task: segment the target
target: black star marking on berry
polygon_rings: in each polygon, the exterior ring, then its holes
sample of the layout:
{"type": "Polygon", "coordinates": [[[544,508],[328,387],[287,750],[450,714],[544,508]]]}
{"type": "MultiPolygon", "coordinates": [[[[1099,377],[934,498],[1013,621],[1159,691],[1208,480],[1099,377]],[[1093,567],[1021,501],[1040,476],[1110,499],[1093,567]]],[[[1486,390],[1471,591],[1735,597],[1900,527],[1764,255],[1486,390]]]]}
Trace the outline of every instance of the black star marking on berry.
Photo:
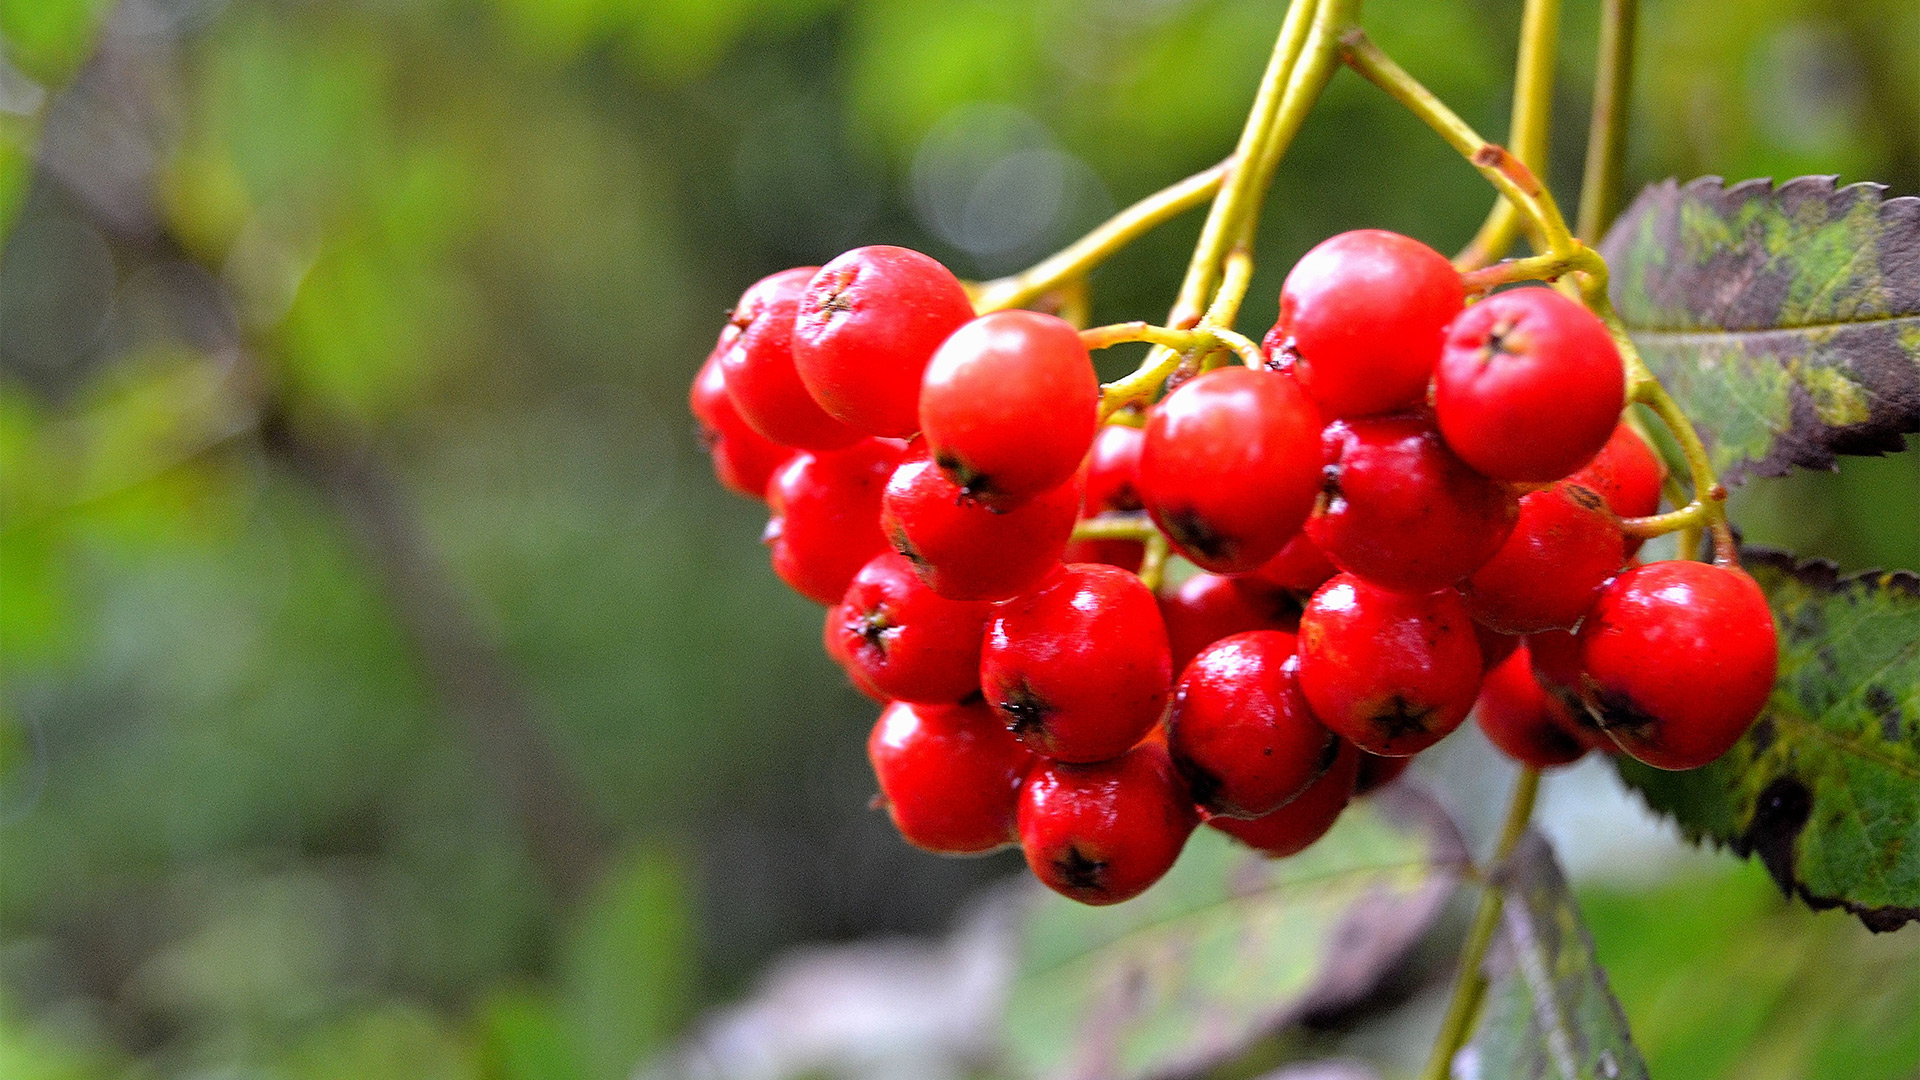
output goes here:
{"type": "Polygon", "coordinates": [[[1595,695],[1594,712],[1598,726],[1609,731],[1621,731],[1635,738],[1657,740],[1661,722],[1659,718],[1643,710],[1627,695],[1618,691],[1601,688],[1595,695]]]}
{"type": "Polygon", "coordinates": [[[1105,861],[1094,859],[1082,852],[1076,844],[1069,844],[1066,851],[1051,862],[1063,884],[1073,890],[1083,892],[1099,892],[1105,890],[1104,879],[1107,865],[1105,861]]]}
{"type": "Polygon", "coordinates": [[[1429,722],[1435,711],[1432,707],[1420,705],[1409,701],[1397,693],[1386,704],[1385,708],[1375,713],[1372,720],[1391,740],[1426,733],[1429,729],[1429,722]]]}
{"type": "Polygon", "coordinates": [[[956,486],[964,498],[979,501],[991,499],[997,494],[997,488],[991,477],[972,468],[956,456],[944,452],[936,455],[936,463],[956,486]]]}
{"type": "Polygon", "coordinates": [[[1047,718],[1052,710],[1050,704],[1043,698],[1023,679],[1015,686],[1009,689],[1002,700],[996,703],[996,707],[1006,719],[1009,730],[1017,735],[1023,735],[1043,729],[1047,718]]]}
{"type": "Polygon", "coordinates": [[[1175,544],[1186,551],[1198,554],[1211,563],[1231,562],[1237,550],[1237,544],[1214,530],[1201,514],[1191,507],[1181,507],[1168,512],[1162,522],[1169,536],[1175,544]]]}
{"type": "Polygon", "coordinates": [[[889,633],[893,626],[882,611],[874,610],[858,616],[857,632],[867,646],[878,651],[884,656],[887,652],[891,637],[889,633]]]}

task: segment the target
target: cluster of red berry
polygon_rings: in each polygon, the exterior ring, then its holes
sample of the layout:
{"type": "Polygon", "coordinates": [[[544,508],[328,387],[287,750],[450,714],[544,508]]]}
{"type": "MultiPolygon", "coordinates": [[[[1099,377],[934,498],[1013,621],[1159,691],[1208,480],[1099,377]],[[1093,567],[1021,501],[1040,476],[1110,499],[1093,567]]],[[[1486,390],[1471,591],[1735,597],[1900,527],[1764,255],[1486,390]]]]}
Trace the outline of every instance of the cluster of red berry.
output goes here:
{"type": "Polygon", "coordinates": [[[745,292],[691,392],[720,480],[772,508],[765,536],[777,574],[829,610],[824,645],[860,689],[886,704],[868,745],[884,803],[908,840],[936,852],[977,853],[1018,841],[1038,878],[1077,901],[1109,904],[1137,895],[1165,872],[1201,821],[1273,856],[1299,851],[1325,832],[1353,795],[1385,780],[1474,712],[1496,746],[1531,766],[1566,764],[1592,748],[1619,749],[1660,768],[1697,768],[1724,753],[1762,708],[1775,674],[1774,624],[1758,586],[1739,569],[1685,560],[1638,565],[1620,519],[1657,512],[1663,476],[1657,457],[1621,418],[1627,392],[1621,359],[1603,323],[1550,288],[1511,289],[1468,305],[1460,277],[1439,253],[1405,236],[1373,230],[1336,235],[1307,254],[1288,275],[1261,366],[1203,367],[1143,412],[1122,409],[1101,426],[1101,388],[1081,334],[1058,317],[1017,309],[976,316],[964,286],[937,261],[904,248],[869,247],[763,279],[745,292]],[[1073,537],[1088,518],[1150,521],[1199,571],[1159,597],[1141,581],[1142,540],[1073,537]]]}

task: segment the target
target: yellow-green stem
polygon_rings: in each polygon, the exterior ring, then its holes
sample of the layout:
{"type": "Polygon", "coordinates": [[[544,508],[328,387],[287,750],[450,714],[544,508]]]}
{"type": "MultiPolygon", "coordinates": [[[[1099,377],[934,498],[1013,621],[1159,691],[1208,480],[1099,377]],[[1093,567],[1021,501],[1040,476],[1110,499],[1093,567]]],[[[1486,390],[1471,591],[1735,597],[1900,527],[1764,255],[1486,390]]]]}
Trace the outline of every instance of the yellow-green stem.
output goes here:
{"type": "Polygon", "coordinates": [[[1547,252],[1565,254],[1573,251],[1575,242],[1557,206],[1536,176],[1508,150],[1484,139],[1476,131],[1376,46],[1361,30],[1353,27],[1342,36],[1343,57],[1351,67],[1399,101],[1470,161],[1522,214],[1526,221],[1543,236],[1547,252]]]}
{"type": "Polygon", "coordinates": [[[1499,885],[1501,867],[1513,852],[1531,820],[1538,793],[1540,772],[1528,766],[1519,773],[1493,859],[1485,876],[1490,882],[1485,888],[1466,942],[1451,999],[1421,1080],[1448,1080],[1453,1058],[1471,1034],[1487,985],[1481,966],[1498,926],[1504,899],[1499,885]]]}
{"type": "Polygon", "coordinates": [[[1072,540],[1147,540],[1158,531],[1149,517],[1143,512],[1128,513],[1109,513],[1082,520],[1075,524],[1072,534],[1072,540]]]}
{"type": "Polygon", "coordinates": [[[1575,235],[1588,244],[1597,243],[1616,210],[1621,179],[1632,74],[1638,0],[1603,0],[1593,106],[1575,235]]]}
{"type": "Polygon", "coordinates": [[[1258,367],[1264,362],[1259,346],[1248,338],[1228,329],[1204,325],[1186,329],[1157,326],[1140,320],[1083,330],[1079,335],[1090,350],[1131,342],[1147,342],[1158,346],[1139,370],[1102,387],[1101,418],[1130,403],[1148,400],[1178,365],[1183,354],[1197,358],[1218,350],[1229,350],[1250,367],[1258,367]]]}
{"type": "Polygon", "coordinates": [[[1164,578],[1165,566],[1170,553],[1170,545],[1168,539],[1161,533],[1156,530],[1146,537],[1142,565],[1137,576],[1149,591],[1157,593],[1164,578]]]}
{"type": "Polygon", "coordinates": [[[975,305],[978,313],[1020,307],[1086,273],[1143,234],[1216,196],[1232,162],[1231,158],[1136,202],[1064,249],[1019,274],[981,284],[975,288],[975,305]]]}
{"type": "Polygon", "coordinates": [[[1252,210],[1248,203],[1257,202],[1265,192],[1261,169],[1264,150],[1296,62],[1301,55],[1321,4],[1337,0],[1292,0],[1230,163],[1230,168],[1210,210],[1168,319],[1169,326],[1188,326],[1197,321],[1216,282],[1228,250],[1233,246],[1241,219],[1252,210]]]}
{"type": "MultiPolygon", "coordinates": [[[[1527,0],[1523,10],[1516,70],[1514,99],[1508,139],[1512,153],[1537,176],[1544,174],[1548,156],[1551,108],[1560,14],[1560,0],[1527,0]]],[[[1505,255],[1519,234],[1520,216],[1513,203],[1503,198],[1497,200],[1477,235],[1453,262],[1462,271],[1487,266],[1505,255]]]]}

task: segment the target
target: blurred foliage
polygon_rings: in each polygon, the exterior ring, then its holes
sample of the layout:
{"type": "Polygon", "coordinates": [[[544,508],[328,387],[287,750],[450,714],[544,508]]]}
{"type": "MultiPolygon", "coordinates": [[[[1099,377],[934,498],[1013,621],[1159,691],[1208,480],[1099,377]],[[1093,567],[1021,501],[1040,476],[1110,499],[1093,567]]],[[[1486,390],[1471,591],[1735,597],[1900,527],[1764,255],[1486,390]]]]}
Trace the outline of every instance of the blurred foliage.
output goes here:
{"type": "Polygon", "coordinates": [[[1910,1080],[1920,1068],[1920,932],[1867,935],[1842,912],[1813,913],[1785,900],[1757,862],[1746,862],[1709,876],[1693,874],[1647,890],[1587,889],[1580,896],[1597,948],[1653,1076],[1711,1080],[1910,1080]]]}
{"type": "MultiPolygon", "coordinates": [[[[926,859],[864,808],[872,787],[858,749],[872,712],[818,653],[818,611],[777,586],[755,541],[761,514],[711,482],[684,413],[684,388],[732,297],[754,277],[865,241],[912,243],[977,276],[1006,271],[1229,148],[1279,15],[1274,0],[443,0],[304,4],[259,0],[0,0],[0,949],[0,1076],[160,1075],[614,1077],[788,943],[942,926],[959,898],[1012,863],[926,859]],[[457,601],[498,647],[540,733],[614,839],[600,886],[572,903],[545,888],[497,771],[449,706],[362,535],[268,437],[264,399],[296,430],[367,448],[390,469],[457,601]]],[[[1718,0],[1648,0],[1632,175],[1832,172],[1920,190],[1916,12],[1906,0],[1770,0],[1732,10],[1718,0]]],[[[1264,327],[1287,262],[1320,237],[1358,224],[1400,228],[1446,248],[1471,236],[1490,194],[1442,144],[1356,79],[1338,78],[1279,173],[1244,329],[1264,327]]],[[[1740,494],[1749,537],[1788,531],[1850,567],[1912,555],[1920,468],[1913,454],[1740,494]]],[[[1518,0],[1372,0],[1366,18],[1382,43],[1483,129],[1502,129],[1518,0]]],[[[1149,317],[1168,303],[1196,225],[1185,221],[1140,244],[1095,277],[1098,316],[1149,317]]],[[[1569,0],[1552,179],[1575,178],[1597,1],[1569,0]]],[[[1690,979],[1714,959],[1673,949],[1663,977],[1690,979]]]]}

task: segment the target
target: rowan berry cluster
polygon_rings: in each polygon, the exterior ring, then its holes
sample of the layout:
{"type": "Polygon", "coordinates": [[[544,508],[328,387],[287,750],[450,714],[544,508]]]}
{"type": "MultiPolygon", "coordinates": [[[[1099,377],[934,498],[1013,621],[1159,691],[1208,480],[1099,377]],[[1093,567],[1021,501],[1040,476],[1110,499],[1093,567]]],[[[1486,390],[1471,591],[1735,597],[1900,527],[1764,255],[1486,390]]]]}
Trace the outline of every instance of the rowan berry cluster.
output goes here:
{"type": "Polygon", "coordinates": [[[1198,348],[1145,412],[1106,403],[1083,335],[1060,317],[1018,309],[976,314],[967,289],[935,259],[899,247],[868,247],[768,277],[746,290],[694,384],[691,399],[722,483],[771,507],[765,538],[780,578],[828,608],[823,644],[858,688],[886,704],[868,744],[884,804],[907,840],[938,853],[979,853],[1018,842],[1035,875],[1062,894],[1095,905],[1126,900],[1159,879],[1201,822],[1275,857],[1297,852],[1324,834],[1348,802],[1476,714],[1489,740],[1533,767],[1570,763],[1590,749],[1625,752],[1662,769],[1697,768],[1724,753],[1759,713],[1775,676],[1774,628],[1761,590],[1738,568],[1690,561],[1639,563],[1623,520],[1657,513],[1664,483],[1660,460],[1621,418],[1627,395],[1622,360],[1606,327],[1583,306],[1546,287],[1510,289],[1469,304],[1461,277],[1441,254],[1405,236],[1368,229],[1335,236],[1306,254],[1284,280],[1278,320],[1251,363],[1224,365],[1198,348]],[[1199,570],[1158,595],[1139,574],[1162,542],[1199,570]]]}

